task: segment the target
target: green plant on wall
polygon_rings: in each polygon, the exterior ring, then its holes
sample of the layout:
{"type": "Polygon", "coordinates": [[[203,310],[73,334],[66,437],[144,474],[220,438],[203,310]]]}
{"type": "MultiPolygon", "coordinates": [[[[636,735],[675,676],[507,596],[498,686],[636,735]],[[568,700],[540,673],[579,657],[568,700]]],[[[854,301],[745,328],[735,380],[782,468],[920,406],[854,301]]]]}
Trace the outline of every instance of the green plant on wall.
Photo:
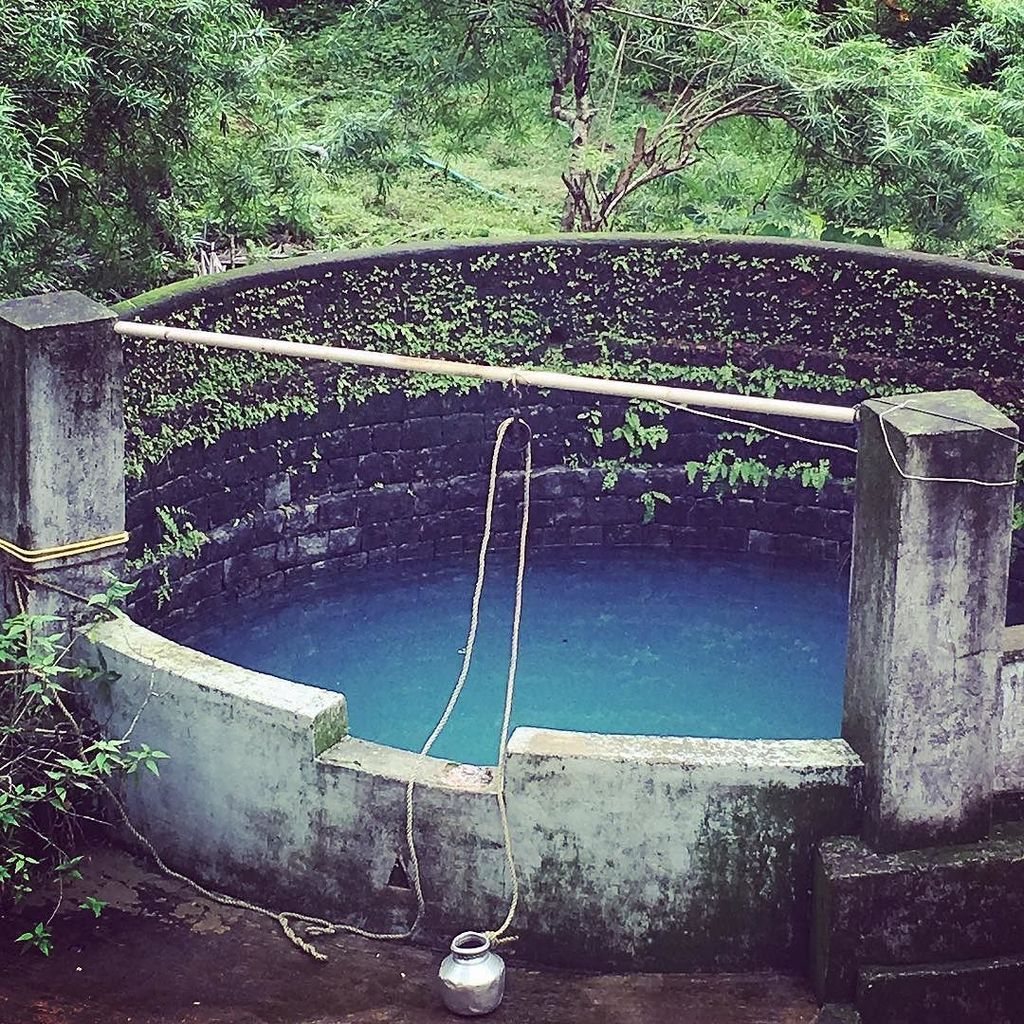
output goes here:
{"type": "MultiPolygon", "coordinates": [[[[682,467],[690,484],[699,484],[703,492],[734,493],[745,487],[765,489],[775,480],[794,480],[807,489],[821,492],[831,477],[830,459],[770,463],[748,450],[769,436],[755,428],[741,431],[722,431],[718,436],[720,442],[741,442],[746,450],[738,451],[732,446],[716,449],[703,458],[687,460],[682,467]]],[[[622,471],[630,466],[645,465],[655,461],[657,449],[669,440],[668,428],[662,423],[644,423],[642,412],[664,417],[667,408],[656,403],[633,401],[625,411],[623,423],[606,433],[601,409],[590,409],[578,414],[596,448],[603,450],[606,438],[626,444],[628,455],[616,458],[598,455],[590,464],[603,472],[602,486],[605,491],[613,490],[618,484],[622,471]]],[[[638,496],[645,524],[654,520],[658,503],[671,503],[671,497],[650,488],[638,496]]],[[[579,453],[571,454],[579,465],[579,453]]]]}
{"type": "Polygon", "coordinates": [[[671,498],[662,492],[655,490],[647,490],[638,497],[643,510],[643,516],[642,521],[645,525],[650,523],[654,520],[658,503],[671,503],[671,498]]]}
{"type": "MultiPolygon", "coordinates": [[[[357,348],[385,344],[391,352],[565,371],[770,397],[799,397],[850,405],[864,397],[935,388],[933,362],[970,377],[950,379],[950,386],[974,386],[1012,416],[1021,415],[998,376],[1017,360],[1006,337],[1006,323],[1024,319],[1024,286],[996,274],[963,281],[963,270],[885,265],[833,252],[769,250],[754,252],[688,244],[587,247],[570,241],[513,249],[450,251],[423,259],[325,264],[308,275],[253,283],[225,300],[203,297],[182,305],[173,288],[162,292],[174,305],[149,312],[170,324],[232,331],[243,321],[248,331],[300,342],[329,342],[357,348]],[[734,312],[754,304],[757,320],[734,312]]],[[[126,349],[129,370],[126,417],[130,475],[137,480],[175,449],[190,444],[212,445],[226,433],[339,405],[347,416],[372,396],[398,390],[411,397],[474,389],[478,383],[441,375],[388,375],[349,368],[313,375],[310,364],[132,342],[126,349]]],[[[580,422],[597,452],[566,450],[569,463],[600,467],[611,489],[625,464],[607,449],[612,441],[651,455],[659,426],[648,407],[632,406],[640,432],[630,422],[606,423],[599,407],[582,413],[580,422]]],[[[722,433],[719,448],[733,451],[749,476],[775,480],[778,466],[796,466],[788,478],[818,489],[824,472],[809,452],[795,451],[792,459],[766,458],[754,439],[739,441],[722,433]]]]}
{"type": "Polygon", "coordinates": [[[714,450],[704,460],[691,460],[685,463],[684,469],[690,483],[698,483],[706,494],[713,489],[721,493],[735,492],[745,485],[765,489],[774,480],[795,480],[804,487],[818,491],[822,490],[830,478],[830,460],[820,459],[814,463],[802,460],[772,465],[757,457],[741,455],[731,448],[714,450]]]}
{"type": "MultiPolygon", "coordinates": [[[[1012,514],[1012,529],[1015,531],[1024,531],[1024,503],[1018,502],[1014,504],[1012,514]]],[[[1024,487],[1024,450],[1018,454],[1016,461],[1016,469],[1017,491],[1019,494],[1021,488],[1024,487]]]]}
{"type": "MultiPolygon", "coordinates": [[[[66,884],[81,877],[79,847],[84,827],[91,826],[113,797],[112,786],[142,770],[159,775],[158,762],[168,755],[143,743],[133,744],[131,731],[111,738],[77,708],[75,689],[108,687],[118,679],[101,660],[98,666],[82,665],[70,652],[78,634],[89,627],[75,628],[59,617],[20,613],[0,624],[0,887],[0,908],[11,909],[38,892],[53,900],[47,917],[33,922],[15,941],[48,955],[53,945],[53,922],[64,901],[66,884]]],[[[117,614],[118,605],[134,587],[112,581],[107,591],[90,599],[89,605],[103,615],[117,614]]],[[[87,894],[77,906],[97,917],[103,909],[103,901],[87,894]]]]}
{"type": "Polygon", "coordinates": [[[155,549],[145,545],[141,557],[126,561],[125,568],[130,575],[152,565],[157,565],[161,580],[155,591],[159,608],[170,599],[171,586],[167,564],[170,559],[177,557],[195,560],[208,538],[206,534],[196,528],[189,519],[187,510],[174,506],[157,506],[155,513],[162,530],[161,540],[155,549]]]}
{"type": "Polygon", "coordinates": [[[604,441],[604,430],[602,424],[602,414],[600,409],[590,409],[578,414],[577,419],[583,421],[586,426],[586,429],[595,447],[599,448],[603,447],[604,441]]]}
{"type": "MultiPolygon", "coordinates": [[[[599,408],[584,410],[576,418],[585,424],[587,433],[597,451],[604,449],[607,440],[625,444],[628,456],[612,457],[600,455],[592,459],[591,464],[602,472],[602,489],[609,492],[617,486],[622,471],[630,465],[650,461],[654,451],[668,440],[668,429],[662,424],[644,423],[641,417],[642,411],[663,417],[666,410],[655,403],[632,401],[624,413],[623,422],[606,432],[603,420],[603,411],[599,408]]],[[[653,520],[658,502],[670,503],[671,498],[661,492],[649,490],[640,495],[638,499],[644,511],[644,524],[653,520]]],[[[565,459],[578,467],[582,463],[578,453],[568,452],[565,459]]]]}
{"type": "MultiPolygon", "coordinates": [[[[621,440],[627,445],[631,459],[642,458],[648,449],[651,453],[668,440],[668,430],[663,424],[644,425],[640,417],[640,409],[644,408],[651,412],[652,403],[641,403],[633,402],[625,411],[623,423],[612,430],[612,439],[621,440]]],[[[655,414],[663,416],[665,412],[664,408],[655,406],[655,414]]]]}

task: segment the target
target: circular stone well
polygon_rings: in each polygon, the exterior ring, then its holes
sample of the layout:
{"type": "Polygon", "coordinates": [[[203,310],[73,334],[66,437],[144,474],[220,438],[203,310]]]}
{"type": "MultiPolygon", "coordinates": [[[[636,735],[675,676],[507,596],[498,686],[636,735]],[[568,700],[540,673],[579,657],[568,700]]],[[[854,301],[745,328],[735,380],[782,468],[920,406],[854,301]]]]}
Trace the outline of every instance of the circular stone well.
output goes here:
{"type": "MultiPolygon", "coordinates": [[[[404,793],[416,756],[349,736],[345,697],[226,665],[158,635],[230,603],[295,593],[339,572],[368,573],[383,562],[456,557],[476,550],[493,429],[511,402],[501,388],[326,369],[322,366],[126,341],[130,554],[140,565],[131,618],[100,628],[95,642],[120,680],[103,712],[126,722],[152,688],[136,736],[172,755],[160,780],[146,780],[128,796],[133,812],[169,861],[233,891],[386,930],[412,920],[404,834],[404,793]],[[168,537],[167,516],[206,535],[186,553],[168,537]]],[[[1022,389],[1015,351],[1024,309],[1024,274],[912,254],[777,240],[611,237],[433,245],[290,260],[173,286],[122,304],[121,315],[154,323],[489,361],[635,373],[692,386],[776,389],[787,397],[853,405],[869,380],[929,388],[968,387],[1015,409],[1022,389]]],[[[595,735],[519,728],[510,742],[506,790],[522,896],[515,926],[521,953],[548,962],[595,967],[683,970],[805,966],[812,851],[822,836],[858,831],[861,763],[842,740],[773,741],[595,735]]],[[[853,457],[828,449],[833,479],[818,491],[793,478],[721,491],[684,471],[721,448],[724,425],[674,411],[663,420],[670,439],[606,486],[604,462],[626,453],[611,429],[624,421],[625,403],[527,391],[520,404],[536,435],[532,546],[647,546],[814,559],[842,570],[850,552],[853,457]],[[642,495],[652,490],[670,497],[647,523],[642,495]]],[[[492,770],[429,760],[416,780],[417,838],[428,908],[420,938],[444,943],[456,932],[500,922],[509,894],[492,770]]],[[[496,547],[514,543],[516,473],[509,463],[502,479],[496,547]]],[[[767,463],[817,462],[823,451],[778,438],[757,449],[767,463]]],[[[794,432],[849,444],[854,431],[840,426],[797,424],[794,432]]]]}

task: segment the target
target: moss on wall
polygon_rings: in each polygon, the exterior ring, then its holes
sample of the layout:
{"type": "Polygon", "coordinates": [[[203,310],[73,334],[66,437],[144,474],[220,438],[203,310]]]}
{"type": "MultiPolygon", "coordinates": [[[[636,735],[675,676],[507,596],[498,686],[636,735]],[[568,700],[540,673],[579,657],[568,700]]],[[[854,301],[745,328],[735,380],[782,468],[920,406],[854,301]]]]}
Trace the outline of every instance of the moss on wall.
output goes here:
{"type": "MultiPolygon", "coordinates": [[[[1020,391],[1018,343],[1024,326],[1024,274],[952,260],[851,247],[770,239],[690,240],[651,237],[565,237],[531,242],[429,245],[292,260],[172,286],[121,304],[122,315],[175,325],[478,361],[558,367],[586,361],[588,370],[773,394],[793,387],[832,395],[914,383],[921,367],[970,376],[979,390],[1015,406],[1020,391]],[[773,375],[751,364],[751,349],[778,352],[786,373],[773,375]],[[861,380],[846,364],[879,372],[884,380],[861,380]]],[[[302,411],[312,413],[326,398],[348,403],[397,387],[411,394],[469,386],[448,378],[390,376],[301,365],[282,360],[130,341],[127,348],[129,468],[134,475],[178,446],[302,411]]]]}

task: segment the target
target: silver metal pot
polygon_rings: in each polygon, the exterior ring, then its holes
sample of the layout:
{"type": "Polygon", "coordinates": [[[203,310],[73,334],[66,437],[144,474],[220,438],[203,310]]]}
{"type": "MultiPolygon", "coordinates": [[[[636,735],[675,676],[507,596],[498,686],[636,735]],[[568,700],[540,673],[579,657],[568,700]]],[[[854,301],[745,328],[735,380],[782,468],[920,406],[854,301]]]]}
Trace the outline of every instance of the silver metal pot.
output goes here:
{"type": "Polygon", "coordinates": [[[490,1013],[499,1006],[503,997],[506,971],[503,959],[492,951],[486,934],[468,931],[459,934],[451,942],[451,953],[441,964],[438,975],[444,1004],[451,1012],[464,1016],[478,1016],[490,1013]]]}

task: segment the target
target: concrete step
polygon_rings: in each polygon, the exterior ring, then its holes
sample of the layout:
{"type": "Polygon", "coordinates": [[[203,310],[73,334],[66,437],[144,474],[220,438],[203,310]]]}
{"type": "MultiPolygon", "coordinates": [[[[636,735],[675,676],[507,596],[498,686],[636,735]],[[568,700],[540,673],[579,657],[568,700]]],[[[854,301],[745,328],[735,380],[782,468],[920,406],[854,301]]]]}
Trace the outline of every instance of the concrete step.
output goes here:
{"type": "Polygon", "coordinates": [[[827,840],[820,846],[815,870],[812,945],[812,975],[820,1002],[852,1002],[860,969],[866,965],[905,966],[1024,956],[1024,839],[1016,827],[1006,826],[1001,833],[979,843],[878,855],[857,838],[845,837],[827,840]]]}
{"type": "Polygon", "coordinates": [[[1004,957],[956,963],[876,967],[865,967],[859,972],[856,1001],[861,1024],[1008,1024],[1022,1024],[1024,1020],[1024,957],[1004,957]]]}

